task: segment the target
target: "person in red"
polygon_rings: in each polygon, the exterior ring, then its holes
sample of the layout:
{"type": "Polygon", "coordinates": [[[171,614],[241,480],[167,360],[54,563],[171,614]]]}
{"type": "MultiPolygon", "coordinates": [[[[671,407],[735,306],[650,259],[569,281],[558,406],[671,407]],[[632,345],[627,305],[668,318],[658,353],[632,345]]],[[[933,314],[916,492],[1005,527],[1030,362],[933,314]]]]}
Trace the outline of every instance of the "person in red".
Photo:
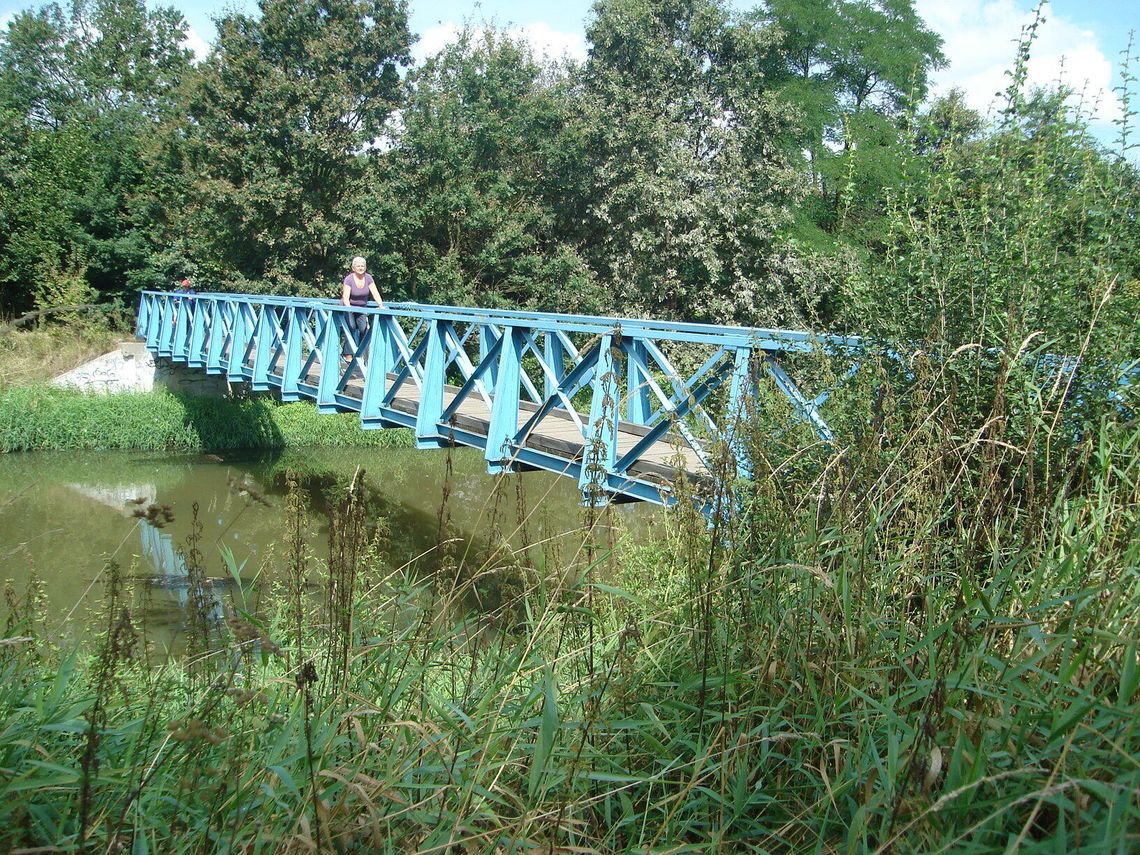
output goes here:
{"type": "MultiPolygon", "coordinates": [[[[342,285],[341,303],[345,306],[360,307],[367,306],[370,296],[379,308],[383,308],[384,304],[373,277],[366,272],[366,260],[362,257],[358,256],[352,259],[352,270],[344,279],[342,285]]],[[[352,313],[349,318],[349,328],[361,342],[368,333],[370,327],[368,315],[363,313],[352,313]]],[[[345,359],[351,359],[350,345],[345,341],[345,359]]]]}
{"type": "Polygon", "coordinates": [[[178,310],[178,306],[185,300],[192,299],[196,296],[196,292],[193,288],[189,279],[185,277],[176,287],[173,293],[173,310],[171,314],[171,326],[177,324],[178,310]]]}

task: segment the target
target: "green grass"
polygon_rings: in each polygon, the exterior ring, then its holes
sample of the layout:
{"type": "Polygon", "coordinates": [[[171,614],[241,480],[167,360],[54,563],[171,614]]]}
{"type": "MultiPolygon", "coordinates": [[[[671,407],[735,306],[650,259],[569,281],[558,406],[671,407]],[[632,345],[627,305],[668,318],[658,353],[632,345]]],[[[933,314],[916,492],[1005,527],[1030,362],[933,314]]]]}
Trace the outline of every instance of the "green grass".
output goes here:
{"type": "MultiPolygon", "coordinates": [[[[890,444],[874,435],[795,469],[777,456],[765,477],[734,485],[740,512],[711,530],[684,504],[652,525],[654,536],[635,542],[612,534],[598,515],[591,548],[569,555],[535,523],[530,553],[491,549],[428,574],[378,561],[386,530],[350,489],[331,514],[330,565],[316,568],[321,592],[306,588],[308,549],[291,535],[306,505],[294,492],[283,545],[227,603],[227,625],[210,629],[191,614],[186,657],[164,660],[134,641],[126,580],[112,582],[100,652],[60,652],[44,641],[35,611],[11,597],[14,621],[0,652],[0,840],[13,847],[180,852],[370,851],[1130,852],[1140,845],[1140,430],[1109,416],[1080,440],[1049,434],[1047,411],[1018,425],[962,416],[937,420],[912,400],[891,407],[890,444]],[[502,595],[492,611],[473,596],[491,577],[502,595]]],[[[200,556],[189,542],[192,572],[226,575],[225,556],[200,556]]],[[[509,502],[515,476],[503,476],[496,487],[509,502]]]]}
{"type": "Polygon", "coordinates": [[[386,447],[411,445],[405,431],[363,431],[354,414],[318,415],[314,406],[305,402],[283,404],[260,398],[241,400],[178,395],[165,391],[99,395],[45,385],[30,385],[0,391],[0,452],[43,450],[78,450],[207,451],[317,446],[326,447],[386,447]]]}

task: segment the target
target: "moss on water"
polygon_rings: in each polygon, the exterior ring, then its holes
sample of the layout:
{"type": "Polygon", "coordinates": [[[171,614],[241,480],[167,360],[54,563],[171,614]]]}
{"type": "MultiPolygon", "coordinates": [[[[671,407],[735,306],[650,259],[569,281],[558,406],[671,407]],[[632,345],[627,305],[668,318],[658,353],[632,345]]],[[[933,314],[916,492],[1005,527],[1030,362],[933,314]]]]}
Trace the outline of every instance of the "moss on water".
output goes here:
{"type": "Polygon", "coordinates": [[[267,449],[308,446],[329,447],[410,447],[410,434],[400,430],[362,430],[355,414],[320,415],[308,401],[282,404],[267,398],[229,399],[176,394],[165,390],[99,395],[45,385],[32,385],[0,391],[0,452],[57,450],[217,451],[231,449],[267,449]]]}

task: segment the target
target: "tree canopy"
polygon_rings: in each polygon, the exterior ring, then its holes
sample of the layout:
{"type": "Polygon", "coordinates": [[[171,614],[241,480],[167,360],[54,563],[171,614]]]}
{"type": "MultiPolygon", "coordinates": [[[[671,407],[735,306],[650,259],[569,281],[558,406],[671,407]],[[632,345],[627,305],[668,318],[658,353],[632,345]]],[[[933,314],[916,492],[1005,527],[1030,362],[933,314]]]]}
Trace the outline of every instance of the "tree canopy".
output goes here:
{"type": "Polygon", "coordinates": [[[352,255],[365,255],[386,293],[411,299],[770,325],[827,327],[927,340],[1000,342],[1039,330],[1072,344],[1096,317],[1122,319],[1137,312],[1136,167],[1121,152],[1109,153],[1092,139],[1062,93],[1038,93],[1025,85],[1024,67],[1033,32],[1015,56],[1006,112],[991,126],[965,106],[960,92],[929,100],[929,76],[945,62],[939,37],[918,17],[913,0],[766,0],[742,15],[722,0],[597,0],[586,23],[586,61],[538,59],[526,43],[492,27],[472,30],[413,67],[407,5],[396,0],[260,0],[256,14],[225,13],[207,58],[192,63],[181,13],[134,0],[83,0],[65,8],[53,3],[16,14],[0,36],[0,270],[5,311],[130,294],[191,275],[202,288],[330,294],[352,255]]]}

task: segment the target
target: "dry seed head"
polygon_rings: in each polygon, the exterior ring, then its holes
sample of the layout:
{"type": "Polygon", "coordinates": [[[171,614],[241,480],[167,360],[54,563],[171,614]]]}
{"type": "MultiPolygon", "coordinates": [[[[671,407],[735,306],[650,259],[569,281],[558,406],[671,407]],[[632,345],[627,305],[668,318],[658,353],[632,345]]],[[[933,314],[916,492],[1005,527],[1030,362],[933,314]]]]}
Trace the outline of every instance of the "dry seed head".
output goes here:
{"type": "Polygon", "coordinates": [[[241,689],[232,687],[226,691],[227,695],[235,699],[236,703],[240,706],[244,706],[255,701],[263,705],[269,704],[269,697],[262,691],[257,691],[249,689],[241,689]]]}
{"type": "Polygon", "coordinates": [[[184,719],[171,722],[166,726],[172,731],[172,738],[180,742],[184,742],[201,740],[215,746],[221,743],[226,736],[226,732],[220,727],[212,728],[198,719],[184,719]]]}

